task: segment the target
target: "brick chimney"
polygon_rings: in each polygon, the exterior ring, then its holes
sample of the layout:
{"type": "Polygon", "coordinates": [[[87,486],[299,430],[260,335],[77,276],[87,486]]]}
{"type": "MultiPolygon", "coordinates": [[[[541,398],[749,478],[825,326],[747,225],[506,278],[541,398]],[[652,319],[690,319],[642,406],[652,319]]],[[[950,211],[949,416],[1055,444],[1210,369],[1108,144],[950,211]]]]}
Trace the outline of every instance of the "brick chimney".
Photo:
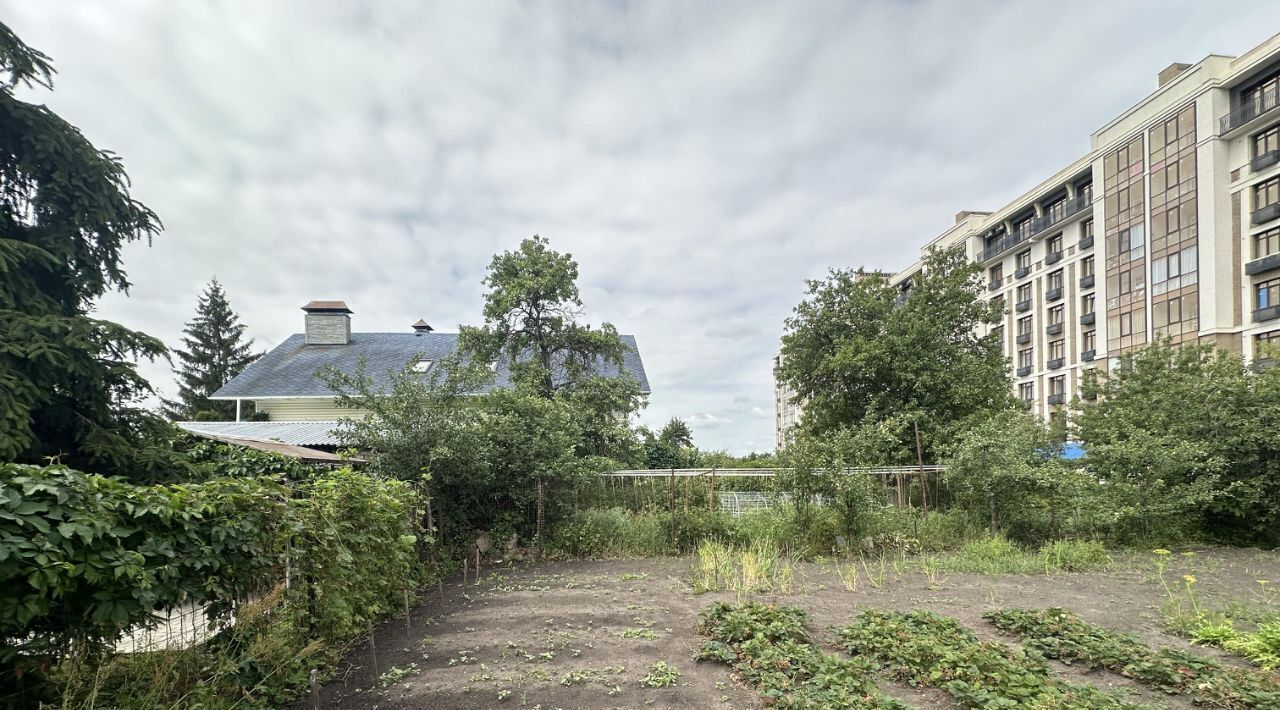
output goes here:
{"type": "Polygon", "coordinates": [[[305,345],[345,345],[349,343],[351,330],[349,317],[352,312],[343,301],[312,301],[301,308],[305,313],[305,345]]]}

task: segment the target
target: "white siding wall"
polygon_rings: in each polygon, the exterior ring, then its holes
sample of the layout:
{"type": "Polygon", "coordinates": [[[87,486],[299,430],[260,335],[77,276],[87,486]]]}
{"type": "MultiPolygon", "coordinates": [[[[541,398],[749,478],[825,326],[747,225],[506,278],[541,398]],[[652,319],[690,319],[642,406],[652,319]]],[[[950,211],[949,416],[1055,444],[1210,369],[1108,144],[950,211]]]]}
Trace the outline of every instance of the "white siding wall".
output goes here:
{"type": "Polygon", "coordinates": [[[335,400],[323,398],[298,398],[296,399],[272,399],[256,400],[255,403],[258,411],[267,413],[270,421],[326,421],[344,418],[357,418],[365,415],[365,411],[335,406],[335,400]]]}

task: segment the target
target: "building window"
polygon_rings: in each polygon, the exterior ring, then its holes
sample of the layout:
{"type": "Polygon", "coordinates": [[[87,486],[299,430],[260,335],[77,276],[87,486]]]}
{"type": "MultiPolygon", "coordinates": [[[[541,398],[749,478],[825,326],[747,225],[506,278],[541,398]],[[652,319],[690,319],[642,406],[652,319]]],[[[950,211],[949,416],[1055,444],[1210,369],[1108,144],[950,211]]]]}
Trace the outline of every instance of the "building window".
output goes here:
{"type": "Polygon", "coordinates": [[[1020,350],[1018,356],[1018,368],[1030,368],[1033,364],[1033,348],[1025,348],[1027,349],[1020,350]]]}
{"type": "Polygon", "coordinates": [[[1062,250],[1062,244],[1063,240],[1061,235],[1059,234],[1047,240],[1047,249],[1049,254],[1060,253],[1062,250]]]}
{"type": "Polygon", "coordinates": [[[1090,330],[1085,332],[1084,333],[1082,339],[1082,350],[1085,351],[1096,350],[1096,330],[1090,330]]]}
{"type": "Polygon", "coordinates": [[[992,337],[997,341],[1000,346],[1001,352],[1003,354],[1005,350],[1004,328],[1002,325],[996,326],[991,330],[992,337]]]}
{"type": "Polygon", "coordinates": [[[1252,157],[1256,158],[1261,155],[1274,151],[1280,150],[1280,124],[1279,124],[1253,136],[1252,144],[1253,152],[1252,157]]]}
{"type": "Polygon", "coordinates": [[[1031,265],[1031,252],[1029,249],[1017,254],[1016,259],[1016,263],[1017,269],[1021,270],[1025,269],[1029,270],[1031,265]]]}
{"type": "Polygon", "coordinates": [[[1277,278],[1257,284],[1255,291],[1255,309],[1261,309],[1273,306],[1280,305],[1280,278],[1277,278]]]}
{"type": "Polygon", "coordinates": [[[1064,274],[1062,268],[1048,275],[1048,289],[1062,289],[1064,284],[1064,274]]]}
{"type": "Polygon", "coordinates": [[[1065,196],[1045,206],[1043,212],[1049,223],[1054,223],[1060,221],[1066,213],[1066,207],[1067,201],[1065,196]]]}
{"type": "Polygon", "coordinates": [[[1081,296],[1081,313],[1086,314],[1090,314],[1095,312],[1095,296],[1092,292],[1081,296]]]}
{"type": "Polygon", "coordinates": [[[1272,108],[1277,105],[1277,94],[1280,90],[1280,74],[1276,74],[1261,81],[1257,84],[1241,92],[1241,106],[1252,106],[1255,116],[1272,108]]]}
{"type": "Polygon", "coordinates": [[[1094,223],[1093,219],[1088,219],[1081,223],[1082,233],[1082,238],[1092,238],[1094,235],[1094,223]]]}
{"type": "Polygon", "coordinates": [[[998,283],[1002,281],[1003,276],[1002,263],[992,266],[989,271],[990,275],[990,281],[993,283],[998,283]]]}
{"type": "Polygon", "coordinates": [[[1253,236],[1254,243],[1253,258],[1256,259],[1268,256],[1273,254],[1280,253],[1280,226],[1266,231],[1253,236]]]}
{"type": "Polygon", "coordinates": [[[1029,237],[1033,218],[1029,216],[1014,223],[1012,232],[1015,241],[1022,241],[1029,237]]]}
{"type": "Polygon", "coordinates": [[[1032,316],[1026,316],[1026,317],[1019,319],[1017,325],[1018,328],[1017,333],[1020,335],[1031,333],[1032,327],[1032,316]]]}
{"type": "Polygon", "coordinates": [[[1095,260],[1093,256],[1082,258],[1080,264],[1082,278],[1083,277],[1091,276],[1095,274],[1095,260]]]}
{"type": "Polygon", "coordinates": [[[1062,359],[1064,358],[1065,346],[1065,342],[1062,338],[1058,340],[1050,341],[1048,349],[1048,360],[1062,359]]]}
{"type": "Polygon", "coordinates": [[[1017,295],[1018,302],[1030,301],[1032,297],[1032,287],[1029,283],[1018,286],[1017,295]]]}
{"type": "Polygon", "coordinates": [[[1076,186],[1076,190],[1077,198],[1085,202],[1092,202],[1092,185],[1091,181],[1087,181],[1081,183],[1076,186]]]}
{"type": "Polygon", "coordinates": [[[1160,295],[1181,287],[1197,283],[1198,251],[1196,246],[1192,246],[1164,257],[1154,259],[1152,263],[1153,295],[1160,295]]]}
{"type": "Polygon", "coordinates": [[[1065,375],[1061,375],[1049,378],[1049,395],[1060,395],[1065,394],[1065,375]]]}
{"type": "Polygon", "coordinates": [[[1048,316],[1049,314],[1049,325],[1059,324],[1063,322],[1064,308],[1061,304],[1049,309],[1048,316]]]}
{"type": "Polygon", "coordinates": [[[1152,327],[1157,337],[1167,337],[1176,338],[1184,333],[1196,331],[1198,324],[1198,294],[1192,294],[1152,303],[1152,327]]]}
{"type": "Polygon", "coordinates": [[[1031,403],[1034,399],[1034,382],[1023,382],[1018,385],[1019,398],[1024,402],[1031,403]]]}
{"type": "Polygon", "coordinates": [[[1258,210],[1280,202],[1280,177],[1276,177],[1259,184],[1254,187],[1254,211],[1258,210]]]}

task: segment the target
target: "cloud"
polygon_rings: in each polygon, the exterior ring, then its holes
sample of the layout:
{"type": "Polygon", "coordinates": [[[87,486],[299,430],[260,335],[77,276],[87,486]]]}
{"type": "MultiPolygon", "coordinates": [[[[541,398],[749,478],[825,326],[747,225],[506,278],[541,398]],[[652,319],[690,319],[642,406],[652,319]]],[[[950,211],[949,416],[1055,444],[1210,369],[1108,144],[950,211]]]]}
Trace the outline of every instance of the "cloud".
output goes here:
{"type": "MultiPolygon", "coordinates": [[[[4,20],[26,41],[51,55],[60,71],[55,91],[30,93],[78,126],[99,146],[122,154],[137,196],[160,214],[167,228],[151,247],[137,243],[125,251],[133,291],[103,299],[99,313],[175,343],[203,284],[217,274],[261,347],[270,347],[301,327],[299,306],[314,298],[343,298],[354,308],[357,329],[403,331],[420,316],[442,329],[479,320],[483,271],[492,255],[537,232],[579,260],[588,315],[636,335],[655,391],[644,422],[658,426],[672,416],[689,418],[699,445],[738,452],[773,448],[771,354],[805,281],[833,266],[902,267],[963,208],[996,207],[1085,152],[1089,133],[1154,89],[1155,73],[1170,62],[1245,51],[1280,24],[1280,5],[1254,0],[1223,7],[1189,0],[1162,3],[1160,13],[1141,3],[1053,2],[538,3],[173,2],[81,2],[13,3],[4,20]]],[[[164,391],[174,390],[167,364],[143,369],[164,391]]]]}

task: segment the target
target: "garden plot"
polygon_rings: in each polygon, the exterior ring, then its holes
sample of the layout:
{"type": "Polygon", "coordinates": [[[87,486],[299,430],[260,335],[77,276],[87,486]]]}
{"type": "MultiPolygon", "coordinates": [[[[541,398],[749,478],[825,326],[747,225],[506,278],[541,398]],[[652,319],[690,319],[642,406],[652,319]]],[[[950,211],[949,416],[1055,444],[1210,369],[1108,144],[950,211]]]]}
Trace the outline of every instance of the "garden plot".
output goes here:
{"type": "MultiPolygon", "coordinates": [[[[1129,634],[1146,648],[1205,656],[1230,672],[1268,673],[1236,656],[1191,642],[1164,630],[1172,580],[1196,577],[1199,603],[1212,609],[1248,601],[1265,604],[1257,579],[1280,580],[1280,556],[1250,550],[1212,550],[1155,563],[1151,554],[1125,555],[1106,572],[1014,575],[955,572],[955,560],[897,557],[881,562],[788,562],[787,583],[762,592],[695,591],[698,564],[695,558],[544,563],[491,569],[477,582],[446,581],[442,596],[433,592],[405,619],[388,622],[348,655],[333,679],[295,707],[416,708],[616,708],[763,707],[758,680],[719,661],[731,660],[708,654],[705,615],[718,601],[733,604],[748,598],[803,610],[806,634],[782,636],[786,652],[825,672],[808,689],[812,697],[867,697],[867,707],[963,707],[971,688],[920,682],[875,640],[873,631],[887,625],[917,635],[929,633],[962,650],[983,647],[987,662],[1034,687],[1042,677],[1052,697],[1106,699],[1115,706],[1193,707],[1191,695],[1170,692],[1150,677],[1068,653],[1034,617],[991,616],[999,608],[1065,609],[1088,627],[1129,634]],[[1022,654],[1030,645],[1048,657],[1041,662],[1022,654]]],[[[777,649],[756,647],[752,652],[769,660],[777,649]]]]}

